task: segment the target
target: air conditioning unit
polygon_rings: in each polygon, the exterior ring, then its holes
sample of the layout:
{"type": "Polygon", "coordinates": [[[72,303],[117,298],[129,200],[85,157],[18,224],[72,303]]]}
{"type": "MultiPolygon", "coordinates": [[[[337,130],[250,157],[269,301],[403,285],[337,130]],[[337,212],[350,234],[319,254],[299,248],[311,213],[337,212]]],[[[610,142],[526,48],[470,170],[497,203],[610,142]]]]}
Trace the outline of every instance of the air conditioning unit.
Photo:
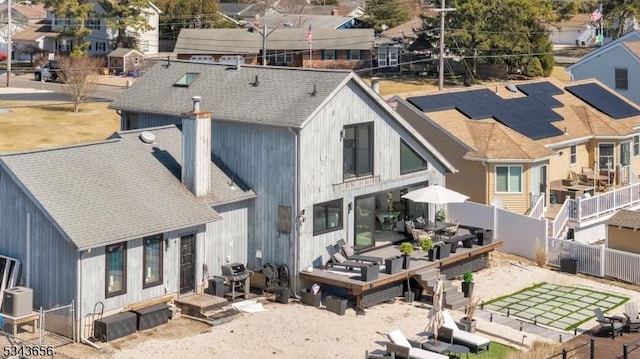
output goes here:
{"type": "Polygon", "coordinates": [[[13,288],[5,289],[4,292],[2,306],[2,313],[12,317],[18,317],[31,314],[33,310],[33,289],[25,287],[18,286],[13,288]]]}

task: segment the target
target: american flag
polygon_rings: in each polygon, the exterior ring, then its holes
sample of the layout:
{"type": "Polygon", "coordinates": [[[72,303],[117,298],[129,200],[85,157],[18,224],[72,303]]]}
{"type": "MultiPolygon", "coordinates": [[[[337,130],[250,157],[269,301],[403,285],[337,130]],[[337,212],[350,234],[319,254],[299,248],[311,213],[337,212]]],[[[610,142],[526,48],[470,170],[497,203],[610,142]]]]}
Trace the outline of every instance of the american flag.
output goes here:
{"type": "Polygon", "coordinates": [[[306,40],[310,43],[312,42],[313,36],[312,38],[312,33],[311,24],[310,24],[308,29],[306,33],[306,40]]]}
{"type": "Polygon", "coordinates": [[[602,18],[602,5],[600,5],[596,10],[592,12],[591,17],[591,21],[594,22],[600,21],[602,18]]]}

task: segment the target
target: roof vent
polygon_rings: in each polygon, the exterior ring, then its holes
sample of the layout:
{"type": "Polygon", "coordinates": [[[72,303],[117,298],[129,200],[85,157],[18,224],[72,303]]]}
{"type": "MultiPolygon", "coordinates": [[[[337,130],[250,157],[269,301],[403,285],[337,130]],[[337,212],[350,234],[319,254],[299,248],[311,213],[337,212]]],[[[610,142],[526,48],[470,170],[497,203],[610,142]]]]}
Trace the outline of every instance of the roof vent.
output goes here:
{"type": "Polygon", "coordinates": [[[154,143],[156,138],[155,136],[152,132],[146,131],[144,131],[140,133],[139,137],[142,142],[149,144],[154,143]]]}
{"type": "Polygon", "coordinates": [[[255,81],[252,83],[250,84],[255,87],[259,86],[260,82],[259,83],[258,75],[255,75],[255,81]]]}
{"type": "Polygon", "coordinates": [[[507,90],[511,91],[509,92],[517,93],[518,91],[517,87],[515,85],[511,84],[510,84],[506,86],[507,90]]]}
{"type": "Polygon", "coordinates": [[[309,94],[312,96],[316,96],[317,94],[317,86],[315,83],[313,86],[313,91],[309,94]]]}

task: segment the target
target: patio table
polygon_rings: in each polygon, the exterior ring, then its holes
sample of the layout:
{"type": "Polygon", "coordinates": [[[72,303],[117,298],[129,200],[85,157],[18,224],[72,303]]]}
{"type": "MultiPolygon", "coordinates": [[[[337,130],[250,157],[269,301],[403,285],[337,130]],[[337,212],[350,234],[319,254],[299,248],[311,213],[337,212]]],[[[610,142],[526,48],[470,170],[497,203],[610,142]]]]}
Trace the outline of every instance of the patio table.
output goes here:
{"type": "Polygon", "coordinates": [[[467,347],[462,345],[455,344],[451,344],[453,345],[449,345],[448,350],[450,356],[454,356],[459,359],[461,354],[466,354],[466,358],[468,359],[468,354],[471,350],[467,347]]]}

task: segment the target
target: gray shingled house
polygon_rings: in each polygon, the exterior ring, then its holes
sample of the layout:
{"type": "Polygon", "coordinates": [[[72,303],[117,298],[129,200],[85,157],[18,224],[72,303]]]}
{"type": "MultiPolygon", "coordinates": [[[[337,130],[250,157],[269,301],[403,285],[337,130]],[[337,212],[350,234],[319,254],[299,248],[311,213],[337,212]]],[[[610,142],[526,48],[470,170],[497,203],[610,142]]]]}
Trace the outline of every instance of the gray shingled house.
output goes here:
{"type": "MultiPolygon", "coordinates": [[[[202,108],[213,113],[212,136],[212,152],[255,191],[257,198],[250,203],[248,218],[247,264],[251,269],[267,263],[287,264],[294,278],[303,268],[324,264],[329,258],[326,248],[341,239],[361,250],[381,245],[397,238],[394,223],[423,209],[401,200],[401,193],[431,183],[444,184],[445,173],[455,170],[444,157],[425,140],[356,74],[351,71],[252,66],[239,66],[174,61],[155,65],[109,106],[121,114],[123,129],[149,128],[179,123],[190,98],[195,95],[202,96],[202,108]]],[[[209,267],[212,275],[221,269],[209,267]]]]}
{"type": "Polygon", "coordinates": [[[182,116],[182,132],[174,125],[146,130],[123,131],[102,142],[0,155],[0,253],[21,260],[22,268],[19,283],[34,289],[34,307],[49,308],[75,302],[78,309],[76,320],[85,319],[100,302],[104,304],[105,315],[129,305],[194,291],[201,286],[202,264],[220,267],[229,255],[239,261],[246,261],[248,210],[255,194],[216,158],[212,159],[210,147],[210,113],[193,111],[182,116]]]}

